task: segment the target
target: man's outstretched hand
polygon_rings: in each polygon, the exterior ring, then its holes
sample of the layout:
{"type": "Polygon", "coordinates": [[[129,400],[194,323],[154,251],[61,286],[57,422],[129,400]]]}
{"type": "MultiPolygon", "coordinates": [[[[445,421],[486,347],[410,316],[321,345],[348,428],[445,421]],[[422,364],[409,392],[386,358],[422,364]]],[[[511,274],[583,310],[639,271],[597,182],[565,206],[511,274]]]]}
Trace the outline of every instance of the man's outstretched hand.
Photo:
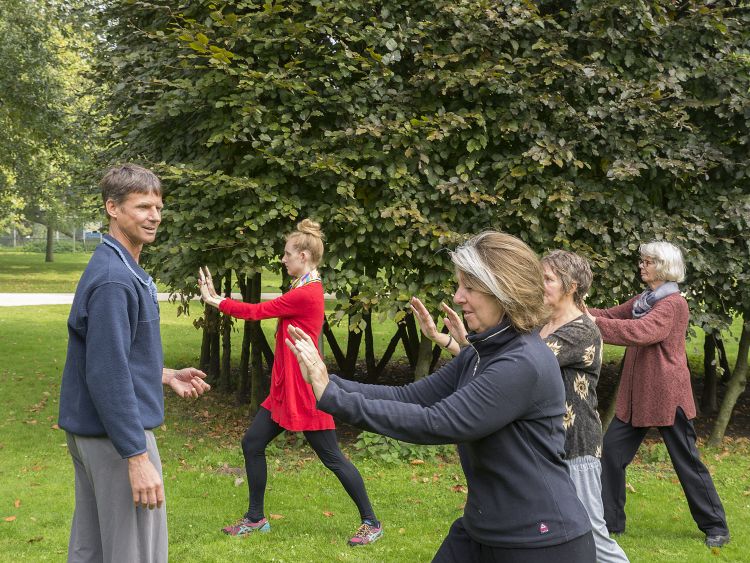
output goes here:
{"type": "Polygon", "coordinates": [[[178,370],[164,369],[162,379],[163,384],[169,385],[178,396],[185,398],[196,398],[201,395],[210,390],[210,385],[204,381],[206,374],[200,370],[191,367],[178,370]]]}

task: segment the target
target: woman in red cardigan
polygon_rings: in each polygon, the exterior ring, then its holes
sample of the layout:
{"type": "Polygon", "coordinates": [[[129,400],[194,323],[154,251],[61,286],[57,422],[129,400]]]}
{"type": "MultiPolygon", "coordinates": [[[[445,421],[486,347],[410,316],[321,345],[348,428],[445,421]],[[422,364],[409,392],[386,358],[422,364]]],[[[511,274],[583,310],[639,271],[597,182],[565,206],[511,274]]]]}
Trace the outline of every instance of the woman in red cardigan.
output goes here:
{"type": "Polygon", "coordinates": [[[700,459],[692,419],[696,414],[685,350],[689,316],[688,304],[680,293],[677,283],[684,279],[685,267],[680,249],[667,242],[658,241],[640,245],[640,276],[649,289],[620,305],[606,310],[589,309],[589,316],[597,323],[605,343],[627,346],[620,384],[616,400],[616,415],[608,428],[603,441],[602,476],[602,496],[605,520],[610,533],[620,534],[625,531],[625,472],[650,427],[658,427],[686,496],[691,513],[700,530],[706,534],[705,543],[710,547],[719,547],[727,543],[730,537],[723,507],[709,472],[700,459]]]}
{"type": "Polygon", "coordinates": [[[348,543],[353,546],[365,545],[378,539],[382,534],[382,527],[372,509],[362,477],[356,468],[343,454],[338,445],[332,416],[316,408],[316,400],[310,388],[302,378],[299,366],[293,354],[283,342],[290,324],[302,328],[317,342],[322,329],[324,314],[324,293],[317,267],[323,255],[322,234],[318,223],[306,219],[298,224],[297,230],[287,236],[282,262],[293,281],[289,291],[275,299],[257,304],[239,302],[217,295],[206,267],[199,274],[199,284],[204,302],[233,317],[248,320],[278,318],[274,363],[272,370],[270,394],[265,400],[242,439],[242,444],[249,489],[249,509],[235,524],[222,528],[227,535],[244,536],[255,531],[268,532],[271,526],[264,516],[264,495],[267,481],[266,446],[284,430],[304,432],[305,438],[321,460],[337,477],[358,508],[363,523],[348,543]]]}

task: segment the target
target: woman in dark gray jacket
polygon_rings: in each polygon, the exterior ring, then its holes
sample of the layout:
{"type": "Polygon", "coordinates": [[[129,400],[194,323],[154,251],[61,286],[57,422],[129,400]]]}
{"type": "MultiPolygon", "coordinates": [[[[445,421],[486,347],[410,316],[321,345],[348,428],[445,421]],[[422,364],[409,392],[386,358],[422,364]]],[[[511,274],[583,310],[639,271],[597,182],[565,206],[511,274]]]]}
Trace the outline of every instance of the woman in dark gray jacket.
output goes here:
{"type": "Polygon", "coordinates": [[[318,408],[359,427],[413,443],[430,444],[457,443],[468,486],[468,497],[463,518],[456,519],[433,561],[570,562],[595,562],[595,549],[588,516],[578,498],[563,461],[565,394],[556,358],[533,329],[543,323],[545,313],[542,268],[535,254],[521,241],[509,235],[492,231],[478,234],[451,254],[456,270],[458,286],[453,301],[459,305],[471,333],[468,346],[455,359],[430,376],[402,388],[360,384],[329,375],[312,342],[301,330],[290,327],[287,345],[295,352],[303,373],[318,400],[318,408]]]}

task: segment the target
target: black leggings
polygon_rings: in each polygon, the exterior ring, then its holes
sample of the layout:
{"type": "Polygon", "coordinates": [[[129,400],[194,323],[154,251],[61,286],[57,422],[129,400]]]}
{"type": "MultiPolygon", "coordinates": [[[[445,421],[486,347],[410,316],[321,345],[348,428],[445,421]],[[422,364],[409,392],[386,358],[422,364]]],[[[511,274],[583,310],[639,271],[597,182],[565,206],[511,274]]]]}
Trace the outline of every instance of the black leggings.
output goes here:
{"type": "MultiPolygon", "coordinates": [[[[249,505],[247,516],[256,521],[264,517],[264,497],[267,481],[267,466],[265,452],[267,445],[285,429],[272,420],[270,412],[264,408],[260,408],[242,440],[242,444],[249,489],[249,505]]],[[[354,465],[345,458],[338,445],[335,430],[323,430],[319,431],[305,431],[304,435],[308,442],[324,465],[334,473],[356,505],[362,519],[376,520],[362,477],[354,465]]]]}

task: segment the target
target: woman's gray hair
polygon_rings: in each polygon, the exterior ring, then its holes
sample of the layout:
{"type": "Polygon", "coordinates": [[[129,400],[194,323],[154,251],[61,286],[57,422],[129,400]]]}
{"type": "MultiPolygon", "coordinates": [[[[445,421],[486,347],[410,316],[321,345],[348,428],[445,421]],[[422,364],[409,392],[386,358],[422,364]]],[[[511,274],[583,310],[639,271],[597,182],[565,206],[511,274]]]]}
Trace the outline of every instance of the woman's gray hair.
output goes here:
{"type": "Polygon", "coordinates": [[[537,256],[522,240],[507,234],[495,231],[486,231],[473,237],[449,254],[459,275],[482,291],[494,295],[513,326],[520,332],[529,332],[546,321],[548,314],[543,302],[544,288],[542,268],[537,256]]]}
{"type": "Polygon", "coordinates": [[[652,241],[652,242],[641,244],[639,248],[640,257],[653,259],[655,266],[655,274],[658,280],[678,282],[682,282],[685,277],[685,265],[681,250],[676,246],[670,243],[663,241],[652,241]]]}
{"type": "Polygon", "coordinates": [[[585,298],[590,288],[593,278],[593,276],[590,265],[587,259],[573,252],[562,250],[556,250],[551,252],[542,258],[542,265],[549,267],[562,284],[563,293],[567,294],[572,290],[574,291],[573,296],[574,304],[583,311],[585,298]]]}

